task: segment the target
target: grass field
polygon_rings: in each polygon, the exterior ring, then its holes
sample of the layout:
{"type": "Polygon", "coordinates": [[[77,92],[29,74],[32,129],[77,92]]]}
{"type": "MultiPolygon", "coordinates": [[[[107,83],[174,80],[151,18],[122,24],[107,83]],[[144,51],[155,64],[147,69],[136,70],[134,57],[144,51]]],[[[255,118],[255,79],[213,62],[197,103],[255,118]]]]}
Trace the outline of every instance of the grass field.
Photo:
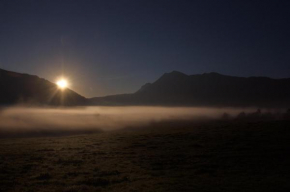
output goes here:
{"type": "Polygon", "coordinates": [[[256,122],[222,121],[196,122],[182,121],[164,122],[154,123],[149,126],[88,134],[53,137],[18,138],[0,139],[0,191],[17,191],[21,192],[36,191],[64,191],[68,192],[83,191],[194,191],[290,191],[290,121],[268,121],[256,122]]]}

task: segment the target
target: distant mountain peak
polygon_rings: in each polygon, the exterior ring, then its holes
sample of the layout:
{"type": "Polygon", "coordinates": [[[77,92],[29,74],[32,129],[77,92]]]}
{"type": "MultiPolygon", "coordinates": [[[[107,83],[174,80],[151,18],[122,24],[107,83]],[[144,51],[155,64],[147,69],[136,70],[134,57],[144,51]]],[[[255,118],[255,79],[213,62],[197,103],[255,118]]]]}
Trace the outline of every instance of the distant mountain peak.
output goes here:
{"type": "Polygon", "coordinates": [[[168,73],[170,74],[183,75],[187,75],[179,71],[174,70],[168,73]]]}
{"type": "Polygon", "coordinates": [[[194,75],[201,76],[228,76],[226,75],[225,75],[215,72],[204,73],[202,74],[188,75],[179,71],[174,70],[174,71],[167,73],[163,74],[165,75],[172,76],[181,76],[179,77],[184,76],[182,77],[187,76],[196,76],[194,75]]]}
{"type": "Polygon", "coordinates": [[[173,72],[165,73],[158,79],[160,80],[165,79],[169,79],[167,78],[171,79],[173,79],[187,77],[189,76],[181,72],[177,71],[171,71],[173,72]]]}
{"type": "Polygon", "coordinates": [[[248,77],[250,78],[224,75],[214,72],[191,75],[187,75],[178,71],[174,71],[164,74],[155,82],[145,84],[140,90],[132,94],[123,95],[119,95],[103,98],[94,98],[90,101],[94,104],[117,105],[142,105],[187,106],[202,106],[235,107],[284,107],[290,105],[290,79],[272,79],[264,77],[248,77]]]}
{"type": "Polygon", "coordinates": [[[181,72],[174,70],[174,71],[167,73],[166,73],[162,76],[166,75],[167,76],[189,76],[181,72]]]}

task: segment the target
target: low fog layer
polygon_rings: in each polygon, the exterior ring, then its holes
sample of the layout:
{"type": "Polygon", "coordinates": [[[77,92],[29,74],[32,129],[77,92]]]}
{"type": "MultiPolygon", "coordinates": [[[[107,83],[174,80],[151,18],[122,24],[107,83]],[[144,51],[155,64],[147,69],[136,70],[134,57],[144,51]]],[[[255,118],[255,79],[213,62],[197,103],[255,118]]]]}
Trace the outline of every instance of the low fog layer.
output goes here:
{"type": "Polygon", "coordinates": [[[218,109],[212,108],[182,108],[174,107],[170,108],[166,107],[96,107],[74,108],[57,109],[53,108],[34,108],[13,107],[9,108],[2,108],[0,111],[0,137],[5,137],[11,135],[17,136],[34,135],[44,135],[74,133],[101,131],[120,129],[127,127],[137,127],[147,125],[153,122],[156,122],[170,120],[186,120],[215,119],[220,118],[224,112],[234,115],[237,115],[240,111],[251,112],[257,109],[242,109],[222,108],[218,109]]]}

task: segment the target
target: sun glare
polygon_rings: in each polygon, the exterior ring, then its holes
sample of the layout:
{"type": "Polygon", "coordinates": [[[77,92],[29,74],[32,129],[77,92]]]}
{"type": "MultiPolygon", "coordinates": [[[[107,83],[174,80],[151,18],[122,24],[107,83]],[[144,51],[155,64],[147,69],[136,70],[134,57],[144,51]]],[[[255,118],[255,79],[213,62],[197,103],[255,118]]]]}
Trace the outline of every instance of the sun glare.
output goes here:
{"type": "Polygon", "coordinates": [[[58,80],[56,84],[57,84],[60,89],[64,89],[67,88],[68,84],[67,80],[63,79],[59,79],[61,80],[58,80]]]}

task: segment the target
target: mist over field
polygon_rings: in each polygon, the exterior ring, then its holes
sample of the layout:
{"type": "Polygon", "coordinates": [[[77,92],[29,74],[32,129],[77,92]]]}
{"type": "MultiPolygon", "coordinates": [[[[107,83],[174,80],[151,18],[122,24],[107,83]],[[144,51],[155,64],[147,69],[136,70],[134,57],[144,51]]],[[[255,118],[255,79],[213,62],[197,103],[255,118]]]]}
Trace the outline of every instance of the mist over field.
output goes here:
{"type": "Polygon", "coordinates": [[[2,108],[0,114],[0,132],[2,137],[5,137],[9,135],[22,136],[32,134],[40,135],[78,132],[103,131],[120,129],[128,127],[138,127],[150,124],[150,123],[171,120],[202,120],[217,119],[221,117],[224,112],[226,112],[234,116],[242,111],[251,112],[255,110],[250,108],[245,109],[235,108],[200,108],[178,107],[98,107],[66,108],[36,108],[14,107],[10,107],[6,108],[2,108]]]}

